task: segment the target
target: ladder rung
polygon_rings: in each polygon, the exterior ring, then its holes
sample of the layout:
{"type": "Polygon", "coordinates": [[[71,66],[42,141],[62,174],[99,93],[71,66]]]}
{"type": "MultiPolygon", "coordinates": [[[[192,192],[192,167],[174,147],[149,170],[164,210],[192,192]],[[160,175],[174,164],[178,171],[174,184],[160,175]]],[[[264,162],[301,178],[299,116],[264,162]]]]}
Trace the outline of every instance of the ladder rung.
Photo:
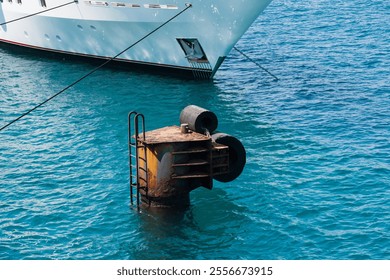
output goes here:
{"type": "Polygon", "coordinates": [[[183,179],[200,178],[206,178],[211,176],[207,174],[192,174],[190,175],[173,175],[172,178],[175,179],[183,179]]]}
{"type": "Polygon", "coordinates": [[[199,161],[195,162],[190,162],[186,163],[174,164],[171,166],[175,167],[179,167],[194,166],[204,165],[208,165],[210,163],[207,161],[199,161]]]}
{"type": "Polygon", "coordinates": [[[144,116],[135,112],[129,112],[129,122],[128,126],[129,136],[128,144],[129,148],[130,168],[130,179],[131,197],[131,201],[132,205],[136,204],[138,210],[139,210],[140,200],[140,190],[144,190],[147,194],[148,187],[148,183],[146,178],[140,176],[140,172],[145,172],[148,176],[146,155],[145,134],[145,123],[144,116]],[[134,127],[130,124],[134,121],[134,127]],[[143,157],[139,156],[143,154],[143,157]]]}
{"type": "Polygon", "coordinates": [[[172,152],[173,155],[190,154],[193,153],[201,153],[211,151],[207,149],[192,149],[194,150],[190,150],[182,151],[172,152]]]}

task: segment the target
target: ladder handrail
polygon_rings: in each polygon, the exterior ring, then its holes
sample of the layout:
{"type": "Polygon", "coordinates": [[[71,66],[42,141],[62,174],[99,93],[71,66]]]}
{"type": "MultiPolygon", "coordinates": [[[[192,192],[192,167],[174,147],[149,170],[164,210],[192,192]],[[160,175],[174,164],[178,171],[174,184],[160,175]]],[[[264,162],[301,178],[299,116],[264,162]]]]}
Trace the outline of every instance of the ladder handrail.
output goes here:
{"type": "MultiPolygon", "coordinates": [[[[135,147],[136,161],[136,177],[137,179],[136,186],[137,194],[136,192],[137,206],[137,210],[139,210],[140,198],[139,190],[140,188],[139,177],[140,179],[139,164],[139,152],[138,148],[139,148],[138,142],[139,138],[139,119],[138,119],[140,114],[136,114],[134,118],[135,136],[135,143],[136,143],[135,147]]],[[[141,120],[145,120],[142,118],[141,116],[141,120]]]]}
{"type": "Polygon", "coordinates": [[[139,191],[141,188],[145,190],[146,196],[148,198],[148,183],[147,160],[147,154],[145,145],[140,145],[140,140],[145,141],[146,137],[145,132],[145,119],[144,115],[133,111],[128,114],[128,126],[129,148],[129,157],[130,179],[130,191],[131,203],[133,206],[133,199],[134,195],[133,191],[133,187],[136,187],[137,208],[139,211],[140,199],[140,195],[139,191]],[[141,159],[139,156],[139,148],[143,148],[144,154],[144,167],[139,166],[139,160],[141,159]],[[140,177],[140,169],[145,173],[145,179],[140,177]],[[140,186],[140,178],[145,182],[145,186],[140,186]],[[133,169],[134,167],[136,172],[135,177],[133,173],[133,169]],[[133,136],[133,134],[135,139],[133,143],[131,140],[133,136]],[[133,119],[134,125],[134,129],[131,124],[133,119]],[[132,153],[133,148],[135,151],[135,156],[132,153]],[[135,165],[133,163],[133,157],[135,157],[135,165]],[[142,138],[140,138],[140,128],[141,130],[142,138]],[[132,180],[135,178],[135,182],[132,180]]]}
{"type": "Polygon", "coordinates": [[[133,166],[132,159],[133,157],[132,152],[132,148],[134,144],[132,142],[132,135],[133,135],[131,123],[132,118],[136,116],[134,115],[137,115],[137,112],[133,111],[128,114],[128,134],[129,162],[129,167],[130,175],[129,173],[130,191],[130,197],[131,205],[133,205],[133,196],[134,198],[133,190],[133,186],[137,183],[132,181],[135,178],[133,174],[133,166]]]}

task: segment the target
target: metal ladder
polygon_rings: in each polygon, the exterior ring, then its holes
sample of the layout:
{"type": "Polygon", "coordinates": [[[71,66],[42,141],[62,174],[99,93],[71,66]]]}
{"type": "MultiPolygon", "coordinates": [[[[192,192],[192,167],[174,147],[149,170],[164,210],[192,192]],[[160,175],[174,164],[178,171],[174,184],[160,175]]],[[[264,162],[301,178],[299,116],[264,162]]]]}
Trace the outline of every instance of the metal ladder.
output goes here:
{"type": "Polygon", "coordinates": [[[136,201],[136,206],[138,211],[140,207],[140,190],[143,190],[143,194],[147,199],[148,195],[148,182],[147,153],[145,143],[145,119],[143,114],[140,114],[134,111],[133,111],[128,114],[128,141],[129,151],[130,187],[130,197],[131,205],[134,205],[134,198],[136,201]],[[140,129],[140,124],[141,126],[141,132],[140,129]]]}

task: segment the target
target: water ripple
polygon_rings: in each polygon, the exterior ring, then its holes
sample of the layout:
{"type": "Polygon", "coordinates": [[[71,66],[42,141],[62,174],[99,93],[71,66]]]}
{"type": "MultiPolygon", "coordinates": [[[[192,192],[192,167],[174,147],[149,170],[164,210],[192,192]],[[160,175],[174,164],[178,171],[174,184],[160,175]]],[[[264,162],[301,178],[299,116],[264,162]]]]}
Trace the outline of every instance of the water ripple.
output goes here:
{"type": "MultiPolygon", "coordinates": [[[[280,78],[277,82],[233,49],[212,83],[202,83],[137,73],[103,69],[0,134],[0,259],[388,259],[390,255],[390,148],[389,27],[387,20],[390,7],[386,1],[332,1],[305,1],[275,0],[236,46],[280,78]],[[213,110],[219,117],[219,130],[228,132],[242,141],[247,151],[247,167],[236,181],[226,184],[216,182],[213,190],[199,189],[192,193],[192,206],[186,211],[143,210],[139,215],[128,206],[127,112],[134,110],[145,113],[148,129],[177,124],[179,111],[190,103],[213,110]]],[[[89,70],[91,65],[63,62],[2,50],[0,54],[0,122],[4,124],[64,87],[89,70]]]]}

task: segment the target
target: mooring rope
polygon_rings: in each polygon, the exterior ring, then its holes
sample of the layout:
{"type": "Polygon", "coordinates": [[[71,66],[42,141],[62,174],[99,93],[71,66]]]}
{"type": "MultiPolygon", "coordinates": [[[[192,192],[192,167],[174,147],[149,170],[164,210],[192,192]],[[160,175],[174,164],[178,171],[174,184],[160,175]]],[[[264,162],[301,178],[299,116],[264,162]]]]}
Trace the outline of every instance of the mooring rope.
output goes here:
{"type": "Polygon", "coordinates": [[[71,4],[77,4],[78,2],[78,0],[74,0],[74,1],[69,2],[61,5],[46,9],[42,11],[25,16],[15,19],[2,23],[0,23],[0,26],[4,25],[21,20],[38,15],[44,13],[60,8],[71,4]]]}
{"type": "Polygon", "coordinates": [[[113,57],[110,58],[106,61],[92,70],[58,92],[47,99],[21,115],[0,128],[0,132],[1,131],[13,124],[48,102],[64,92],[80,82],[100,69],[121,55],[142,41],[160,29],[192,7],[192,4],[186,4],[186,8],[181,11],[156,28],[140,39],[119,53],[113,57]]]}
{"type": "Polygon", "coordinates": [[[272,73],[262,66],[257,62],[251,58],[242,51],[238,49],[238,48],[234,46],[233,48],[247,59],[256,65],[261,69],[267,73],[275,79],[275,81],[276,81],[280,80],[273,74],[272,73]]]}

